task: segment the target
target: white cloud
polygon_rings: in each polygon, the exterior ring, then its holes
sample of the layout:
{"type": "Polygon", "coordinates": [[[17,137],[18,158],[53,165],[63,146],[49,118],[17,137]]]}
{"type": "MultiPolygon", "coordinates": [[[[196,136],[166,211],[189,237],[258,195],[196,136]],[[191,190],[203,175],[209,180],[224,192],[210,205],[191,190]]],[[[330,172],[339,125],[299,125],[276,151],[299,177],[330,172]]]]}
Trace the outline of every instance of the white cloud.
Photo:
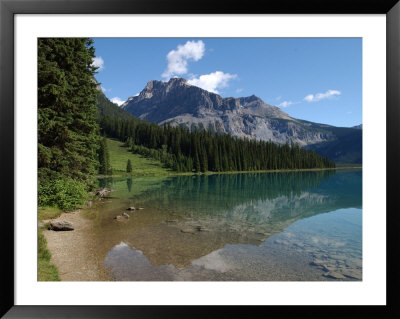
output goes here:
{"type": "Polygon", "coordinates": [[[276,97],[276,100],[279,101],[282,97],[283,96],[280,96],[276,97]]]}
{"type": "Polygon", "coordinates": [[[188,71],[187,65],[189,60],[198,61],[203,57],[205,50],[205,44],[200,40],[198,41],[188,41],[183,45],[178,45],[177,49],[170,51],[167,55],[168,66],[164,73],[163,72],[162,77],[168,79],[171,77],[178,75],[186,74],[188,71]]]}
{"type": "Polygon", "coordinates": [[[93,60],[92,65],[98,67],[98,71],[102,70],[104,67],[104,61],[101,56],[97,57],[94,57],[93,60]]]}
{"type": "Polygon", "coordinates": [[[201,88],[214,93],[219,93],[218,89],[224,88],[228,86],[228,82],[233,79],[237,78],[237,74],[233,74],[225,73],[221,71],[216,71],[216,72],[204,75],[199,76],[201,77],[191,79],[187,81],[190,84],[201,88]]]}
{"type": "Polygon", "coordinates": [[[285,107],[284,108],[289,106],[295,103],[291,101],[284,101],[277,106],[281,107],[285,107]]]}
{"type": "Polygon", "coordinates": [[[308,102],[316,102],[321,100],[324,99],[330,98],[337,95],[341,95],[341,92],[337,90],[329,90],[324,93],[310,94],[305,97],[304,100],[308,102]]]}
{"type": "Polygon", "coordinates": [[[241,93],[243,90],[243,88],[238,88],[237,90],[236,88],[236,93],[241,93]]]}
{"type": "Polygon", "coordinates": [[[115,97],[111,99],[111,103],[112,102],[118,105],[119,106],[120,106],[126,101],[121,100],[119,97],[115,97]]]}

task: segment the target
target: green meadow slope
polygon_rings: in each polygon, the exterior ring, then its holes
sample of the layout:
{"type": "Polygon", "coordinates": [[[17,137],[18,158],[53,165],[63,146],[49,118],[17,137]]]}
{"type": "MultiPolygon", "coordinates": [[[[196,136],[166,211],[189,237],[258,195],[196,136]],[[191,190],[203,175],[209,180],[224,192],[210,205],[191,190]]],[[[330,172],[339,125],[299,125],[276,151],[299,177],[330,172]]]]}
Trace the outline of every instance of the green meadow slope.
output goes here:
{"type": "Polygon", "coordinates": [[[164,168],[161,162],[154,159],[148,158],[138,154],[134,154],[128,151],[128,148],[123,145],[125,144],[117,140],[108,138],[107,143],[110,159],[110,164],[114,175],[122,175],[145,176],[164,176],[174,172],[172,170],[164,168]],[[126,167],[129,158],[132,165],[132,174],[126,172],[126,167]]]}

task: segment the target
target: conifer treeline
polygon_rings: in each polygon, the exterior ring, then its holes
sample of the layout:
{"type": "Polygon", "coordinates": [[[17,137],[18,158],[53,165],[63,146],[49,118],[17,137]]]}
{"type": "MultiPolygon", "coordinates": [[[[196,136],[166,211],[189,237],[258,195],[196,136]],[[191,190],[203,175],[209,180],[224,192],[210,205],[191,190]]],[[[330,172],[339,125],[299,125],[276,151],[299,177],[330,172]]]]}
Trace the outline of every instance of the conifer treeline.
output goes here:
{"type": "Polygon", "coordinates": [[[95,53],[92,40],[87,38],[38,38],[38,163],[38,205],[42,207],[47,206],[56,206],[64,210],[71,210],[82,204],[87,196],[87,191],[96,186],[94,177],[97,172],[99,162],[98,153],[100,138],[96,104],[97,86],[94,77],[97,68],[92,64],[95,53]]]}
{"type": "Polygon", "coordinates": [[[190,131],[181,127],[173,127],[168,124],[162,126],[142,120],[114,118],[103,116],[100,120],[100,126],[108,136],[113,137],[125,142],[132,151],[159,159],[167,166],[179,172],[189,172],[193,171],[200,172],[212,171],[216,172],[233,171],[246,171],[288,169],[331,168],[335,168],[335,163],[326,158],[321,157],[313,151],[304,150],[297,145],[292,147],[287,144],[279,145],[271,142],[239,139],[227,134],[213,134],[209,131],[204,130],[190,131]]]}

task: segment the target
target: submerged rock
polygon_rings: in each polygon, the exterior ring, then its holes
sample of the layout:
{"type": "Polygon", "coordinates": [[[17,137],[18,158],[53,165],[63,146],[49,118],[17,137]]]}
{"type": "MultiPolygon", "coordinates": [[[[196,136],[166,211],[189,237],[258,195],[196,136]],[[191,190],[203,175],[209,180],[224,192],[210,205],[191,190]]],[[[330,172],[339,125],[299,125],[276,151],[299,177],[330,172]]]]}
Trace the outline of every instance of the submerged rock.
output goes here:
{"type": "Polygon", "coordinates": [[[132,207],[129,207],[125,210],[131,210],[129,211],[134,210],[135,210],[135,207],[131,206],[132,207]]]}
{"type": "Polygon", "coordinates": [[[125,219],[129,218],[130,217],[129,214],[128,214],[124,212],[125,213],[123,213],[120,215],[115,216],[114,219],[119,220],[124,218],[125,219]]]}
{"type": "Polygon", "coordinates": [[[203,226],[199,225],[194,228],[198,231],[208,231],[208,229],[207,229],[203,226]]]}
{"type": "Polygon", "coordinates": [[[311,265],[318,266],[325,266],[326,263],[327,262],[319,259],[316,259],[312,261],[311,264],[311,265]]]}
{"type": "Polygon", "coordinates": [[[50,230],[59,231],[70,231],[74,230],[74,227],[72,223],[67,221],[51,221],[49,227],[50,230]]]}
{"type": "Polygon", "coordinates": [[[327,273],[322,274],[324,275],[323,276],[330,278],[337,279],[345,279],[346,277],[342,274],[338,272],[331,271],[327,273]]]}
{"type": "Polygon", "coordinates": [[[189,233],[194,234],[198,232],[208,231],[210,231],[202,226],[198,225],[196,226],[192,227],[194,228],[181,229],[181,232],[185,233],[189,233]]]}
{"type": "Polygon", "coordinates": [[[362,278],[361,272],[359,272],[352,270],[342,270],[342,273],[343,275],[352,279],[361,280],[362,278]]]}
{"type": "Polygon", "coordinates": [[[181,232],[186,233],[194,234],[196,231],[193,229],[181,229],[181,232]]]}

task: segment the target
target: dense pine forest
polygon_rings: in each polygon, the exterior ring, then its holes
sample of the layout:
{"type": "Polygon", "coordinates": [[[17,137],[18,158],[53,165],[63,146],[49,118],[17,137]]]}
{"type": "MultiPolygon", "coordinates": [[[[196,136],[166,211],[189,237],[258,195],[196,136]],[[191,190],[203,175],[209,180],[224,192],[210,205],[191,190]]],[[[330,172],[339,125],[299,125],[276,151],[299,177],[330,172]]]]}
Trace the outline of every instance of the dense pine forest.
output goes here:
{"type": "Polygon", "coordinates": [[[314,152],[304,150],[298,146],[280,145],[270,142],[239,139],[227,134],[215,134],[206,130],[190,131],[179,126],[173,127],[167,124],[160,126],[156,124],[134,118],[130,119],[117,118],[103,115],[100,120],[100,125],[105,134],[125,142],[127,147],[133,152],[158,159],[168,167],[178,172],[206,172],[247,171],[289,169],[332,168],[336,165],[327,158],[323,158],[314,152]]]}
{"type": "Polygon", "coordinates": [[[94,177],[97,173],[99,165],[98,154],[100,140],[100,132],[98,123],[97,100],[97,84],[94,79],[96,68],[92,64],[95,53],[92,40],[85,38],[39,38],[38,43],[38,194],[39,206],[58,206],[63,209],[73,209],[85,198],[87,191],[94,187],[94,177]]]}
{"type": "MultiPolygon", "coordinates": [[[[279,145],[269,142],[239,139],[226,134],[215,134],[207,130],[190,131],[181,127],[173,127],[167,124],[162,126],[136,118],[108,100],[99,88],[100,84],[95,80],[96,68],[92,63],[95,53],[93,41],[87,38],[40,38],[38,42],[38,177],[39,205],[54,205],[64,209],[74,208],[95,185],[94,179],[97,174],[111,175],[111,169],[105,136],[115,138],[125,143],[129,151],[160,160],[167,167],[179,172],[206,172],[247,171],[289,169],[334,168],[335,164],[327,158],[323,158],[312,151],[305,150],[296,145],[279,145]]],[[[127,170],[133,169],[127,165],[127,170]]]]}

